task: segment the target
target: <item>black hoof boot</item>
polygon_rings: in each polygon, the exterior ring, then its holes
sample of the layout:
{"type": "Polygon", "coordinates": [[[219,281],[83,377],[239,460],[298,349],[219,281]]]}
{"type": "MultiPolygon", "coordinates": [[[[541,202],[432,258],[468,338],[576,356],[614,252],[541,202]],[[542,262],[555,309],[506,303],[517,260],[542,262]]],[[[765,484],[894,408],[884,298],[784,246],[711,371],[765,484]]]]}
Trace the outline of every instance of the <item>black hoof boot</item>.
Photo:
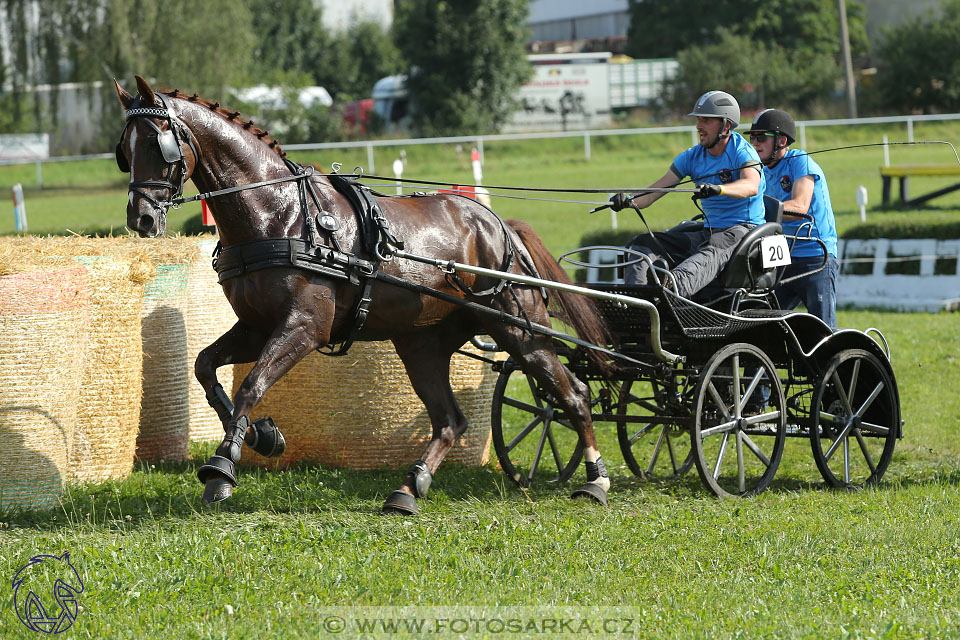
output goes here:
{"type": "Polygon", "coordinates": [[[233,493],[233,488],[237,486],[234,462],[224,457],[215,454],[198,471],[198,478],[205,486],[202,498],[203,505],[213,504],[228,499],[233,493]]]}
{"type": "Polygon", "coordinates": [[[254,422],[246,437],[246,444],[252,448],[255,452],[265,457],[277,457],[283,454],[285,450],[285,440],[282,434],[272,419],[268,417],[258,419],[254,422]]]}
{"type": "Polygon", "coordinates": [[[395,515],[418,515],[420,512],[415,499],[411,494],[403,491],[397,490],[390,495],[385,502],[382,509],[382,514],[395,515]]]}
{"type": "Polygon", "coordinates": [[[604,488],[595,483],[586,483],[577,489],[571,494],[571,498],[585,498],[606,506],[608,505],[607,494],[604,488]]]}

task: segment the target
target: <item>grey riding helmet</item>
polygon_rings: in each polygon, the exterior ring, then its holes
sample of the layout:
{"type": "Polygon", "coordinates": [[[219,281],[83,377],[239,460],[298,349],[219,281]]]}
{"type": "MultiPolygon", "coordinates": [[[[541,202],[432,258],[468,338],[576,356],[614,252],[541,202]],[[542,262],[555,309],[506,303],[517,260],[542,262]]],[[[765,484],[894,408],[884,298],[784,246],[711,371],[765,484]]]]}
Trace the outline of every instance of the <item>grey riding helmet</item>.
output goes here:
{"type": "Polygon", "coordinates": [[[712,117],[722,118],[728,120],[732,123],[731,131],[739,125],[740,117],[740,109],[738,103],[734,97],[728,93],[722,91],[714,90],[704,94],[698,99],[692,112],[687,115],[691,116],[712,117]]]}
{"type": "Polygon", "coordinates": [[[757,114],[752,124],[750,130],[745,134],[773,133],[779,136],[785,136],[788,140],[788,146],[796,141],[796,125],[792,117],[785,111],[778,109],[766,109],[757,114]]]}

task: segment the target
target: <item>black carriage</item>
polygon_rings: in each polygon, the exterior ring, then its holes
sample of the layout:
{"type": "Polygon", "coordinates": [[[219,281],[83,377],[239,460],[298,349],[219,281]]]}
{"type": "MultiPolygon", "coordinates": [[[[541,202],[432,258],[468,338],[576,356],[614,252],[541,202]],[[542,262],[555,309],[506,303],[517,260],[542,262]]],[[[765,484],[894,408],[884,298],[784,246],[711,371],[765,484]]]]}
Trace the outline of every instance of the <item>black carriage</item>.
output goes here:
{"type": "MultiPolygon", "coordinates": [[[[750,496],[761,492],[770,484],[778,468],[787,437],[809,439],[817,467],[829,486],[854,488],[878,482],[889,465],[902,426],[898,392],[887,345],[879,330],[833,330],[812,314],[777,309],[770,294],[781,272],[759,266],[760,239],[780,231],[776,221],[755,228],[743,241],[714,288],[701,300],[687,300],[663,285],[639,286],[616,284],[586,284],[612,331],[612,367],[601,371],[580,348],[557,344],[569,370],[591,387],[592,420],[615,424],[623,458],[633,473],[642,478],[680,476],[695,465],[705,486],[716,496],[750,496]]],[[[496,363],[499,373],[492,408],[493,442],[499,462],[509,477],[523,487],[535,482],[562,482],[573,475],[583,454],[577,436],[547,393],[509,359],[496,363]],[[518,411],[523,419],[506,419],[505,407],[518,411]]],[[[571,258],[591,249],[619,252],[620,264],[648,258],[619,247],[586,247],[560,257],[577,266],[598,269],[604,266],[571,258]]]]}

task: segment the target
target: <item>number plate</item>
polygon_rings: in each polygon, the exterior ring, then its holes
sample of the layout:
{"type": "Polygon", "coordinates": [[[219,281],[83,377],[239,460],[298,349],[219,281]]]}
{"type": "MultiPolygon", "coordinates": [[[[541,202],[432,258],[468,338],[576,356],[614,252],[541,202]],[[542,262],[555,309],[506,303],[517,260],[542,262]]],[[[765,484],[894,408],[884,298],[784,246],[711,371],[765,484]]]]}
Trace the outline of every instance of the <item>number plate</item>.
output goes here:
{"type": "Polygon", "coordinates": [[[785,235],[779,235],[768,236],[761,239],[762,268],[766,269],[780,266],[789,265],[791,262],[788,244],[785,235]]]}

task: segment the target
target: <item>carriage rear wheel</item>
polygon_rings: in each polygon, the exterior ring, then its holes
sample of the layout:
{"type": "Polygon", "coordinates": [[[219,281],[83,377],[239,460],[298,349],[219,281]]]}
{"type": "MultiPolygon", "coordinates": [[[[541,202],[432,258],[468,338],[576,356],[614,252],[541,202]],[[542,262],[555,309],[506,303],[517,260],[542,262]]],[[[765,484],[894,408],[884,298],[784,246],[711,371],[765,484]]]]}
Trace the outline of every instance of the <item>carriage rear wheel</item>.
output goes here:
{"type": "Polygon", "coordinates": [[[502,469],[518,486],[525,487],[540,483],[561,483],[569,479],[576,471],[583,453],[577,433],[551,396],[542,389],[533,377],[524,374],[511,359],[504,363],[494,391],[491,420],[493,444],[502,469]]]}
{"type": "Polygon", "coordinates": [[[691,435],[695,463],[702,480],[711,492],[720,497],[750,496],[758,494],[767,488],[776,473],[784,449],[787,415],[782,384],[777,371],[769,357],[755,346],[744,343],[734,343],[723,347],[712,356],[701,373],[694,392],[694,420],[691,435]]]}
{"type": "Polygon", "coordinates": [[[900,411],[898,394],[887,369],[876,356],[864,350],[847,349],[839,352],[830,360],[816,383],[811,408],[811,444],[816,463],[825,481],[833,487],[844,488],[857,488],[877,482],[881,479],[891,460],[900,424],[900,411]]]}
{"type": "Polygon", "coordinates": [[[669,478],[683,476],[694,463],[687,427],[666,421],[671,411],[666,407],[668,390],[663,384],[655,380],[626,380],[621,387],[617,409],[617,433],[622,454],[626,463],[633,473],[643,479],[669,478]]]}

